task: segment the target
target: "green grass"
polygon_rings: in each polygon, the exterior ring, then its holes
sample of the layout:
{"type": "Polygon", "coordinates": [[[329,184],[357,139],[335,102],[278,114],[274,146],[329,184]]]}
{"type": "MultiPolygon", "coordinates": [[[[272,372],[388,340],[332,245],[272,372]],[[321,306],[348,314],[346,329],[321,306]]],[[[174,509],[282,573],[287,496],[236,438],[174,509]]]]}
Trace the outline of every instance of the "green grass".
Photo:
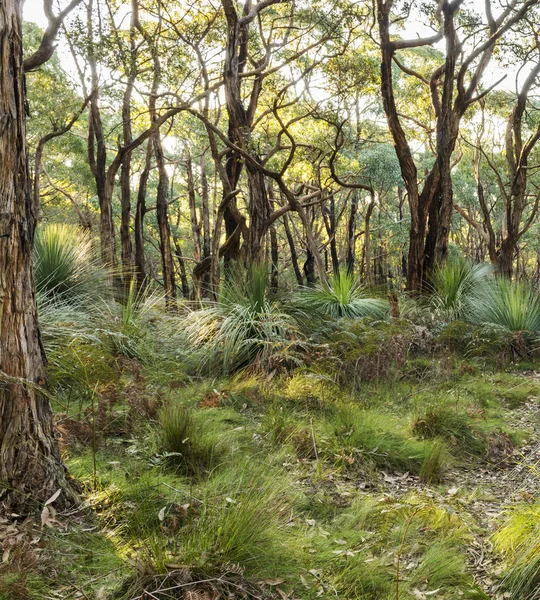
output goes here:
{"type": "MultiPolygon", "coordinates": [[[[406,430],[389,414],[372,410],[363,410],[351,407],[339,411],[331,422],[336,450],[351,456],[356,456],[356,460],[372,462],[378,468],[403,471],[419,474],[424,464],[429,459],[432,463],[434,459],[433,443],[416,440],[408,436],[406,430]]],[[[440,461],[446,458],[439,454],[440,461]]]]}
{"type": "Polygon", "coordinates": [[[503,575],[503,588],[508,597],[512,600],[537,600],[540,587],[540,528],[539,524],[540,512],[540,504],[517,505],[512,508],[506,521],[493,537],[497,549],[502,553],[506,560],[506,570],[503,575]]]}
{"type": "Polygon", "coordinates": [[[224,450],[218,437],[212,434],[205,425],[203,414],[195,414],[189,409],[176,402],[169,404],[160,411],[158,430],[158,446],[165,459],[166,464],[186,474],[195,475],[206,472],[216,465],[224,450]]]}

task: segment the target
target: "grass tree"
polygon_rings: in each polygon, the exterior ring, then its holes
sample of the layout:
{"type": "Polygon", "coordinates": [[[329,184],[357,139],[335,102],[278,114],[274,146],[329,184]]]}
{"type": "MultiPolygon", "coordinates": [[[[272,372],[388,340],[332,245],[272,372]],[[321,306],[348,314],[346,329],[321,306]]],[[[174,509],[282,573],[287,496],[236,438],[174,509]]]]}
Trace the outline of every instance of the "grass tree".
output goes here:
{"type": "Polygon", "coordinates": [[[317,313],[324,318],[357,318],[369,316],[376,317],[383,317],[388,311],[388,304],[380,299],[369,297],[366,290],[352,273],[344,272],[338,272],[330,278],[329,283],[321,283],[315,287],[304,290],[299,296],[298,300],[300,305],[307,311],[317,313]]]}

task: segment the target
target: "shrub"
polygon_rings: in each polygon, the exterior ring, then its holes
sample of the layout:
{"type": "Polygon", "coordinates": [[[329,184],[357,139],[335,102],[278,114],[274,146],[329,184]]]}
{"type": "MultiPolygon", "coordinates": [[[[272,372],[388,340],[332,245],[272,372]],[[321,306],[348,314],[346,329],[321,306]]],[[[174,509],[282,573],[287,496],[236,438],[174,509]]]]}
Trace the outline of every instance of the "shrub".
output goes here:
{"type": "Polygon", "coordinates": [[[277,301],[268,298],[266,270],[254,267],[246,276],[243,282],[237,276],[224,284],[218,301],[190,313],[186,318],[184,323],[190,343],[198,352],[200,359],[200,369],[207,368],[211,371],[220,371],[227,374],[254,363],[266,369],[275,368],[283,361],[294,360],[294,342],[297,332],[295,320],[285,312],[277,301]]]}
{"type": "Polygon", "coordinates": [[[413,333],[411,324],[405,321],[375,321],[371,319],[357,320],[343,319],[337,324],[328,328],[320,342],[326,343],[330,357],[329,361],[332,371],[336,370],[336,365],[342,383],[348,386],[352,385],[358,387],[362,381],[376,379],[383,375],[387,378],[398,368],[403,366],[407,358],[407,354],[413,340],[413,333]]]}
{"type": "Polygon", "coordinates": [[[472,264],[465,259],[456,252],[450,254],[446,262],[435,268],[431,281],[432,293],[432,304],[437,309],[449,320],[461,319],[469,314],[471,299],[479,288],[486,284],[488,278],[492,271],[491,265],[485,264],[472,264]]]}
{"type": "Polygon", "coordinates": [[[485,325],[490,325],[499,329],[503,332],[513,335],[516,344],[520,345],[520,340],[529,341],[537,338],[540,333],[540,294],[531,286],[525,283],[515,283],[505,278],[500,277],[476,290],[471,302],[470,313],[470,320],[475,323],[485,325]]]}

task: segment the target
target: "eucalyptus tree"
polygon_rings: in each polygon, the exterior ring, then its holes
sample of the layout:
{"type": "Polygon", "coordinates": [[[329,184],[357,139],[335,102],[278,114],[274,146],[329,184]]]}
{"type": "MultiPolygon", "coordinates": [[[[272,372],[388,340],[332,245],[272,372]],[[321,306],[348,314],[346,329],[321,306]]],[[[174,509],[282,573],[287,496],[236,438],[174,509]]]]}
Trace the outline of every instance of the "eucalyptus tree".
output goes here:
{"type": "Polygon", "coordinates": [[[0,46],[0,112],[3,123],[0,139],[0,419],[0,501],[14,510],[23,511],[34,504],[47,500],[59,490],[63,492],[58,498],[59,504],[66,504],[75,497],[54,436],[52,414],[49,399],[42,389],[46,382],[45,358],[39,335],[32,266],[32,249],[37,217],[31,195],[26,142],[26,101],[25,68],[36,69],[52,55],[52,45],[64,16],[78,4],[78,0],[73,0],[58,14],[53,13],[52,0],[45,0],[44,7],[49,24],[38,50],[30,57],[23,59],[22,5],[21,0],[4,0],[0,5],[0,26],[3,42],[0,46]]]}
{"type": "Polygon", "coordinates": [[[482,80],[496,50],[515,26],[529,16],[538,4],[538,0],[514,0],[496,9],[490,0],[486,1],[482,18],[464,7],[464,0],[443,0],[429,16],[434,33],[423,37],[404,39],[395,36],[394,28],[396,23],[402,24],[410,18],[411,6],[403,5],[401,12],[397,3],[392,0],[376,0],[376,11],[381,53],[381,95],[390,133],[392,137],[407,193],[411,219],[408,261],[407,285],[410,290],[420,289],[435,261],[445,259],[447,249],[453,203],[453,192],[451,176],[453,156],[458,138],[462,118],[471,106],[486,96],[491,88],[481,89],[482,80]],[[420,82],[430,100],[433,114],[432,123],[423,126],[433,130],[435,135],[434,145],[435,155],[430,170],[425,177],[419,172],[410,140],[403,125],[404,116],[398,108],[397,91],[394,82],[394,65],[406,76],[414,78],[420,82]],[[430,72],[413,69],[407,63],[407,57],[415,49],[432,46],[439,42],[444,43],[444,55],[440,64],[430,72]]]}
{"type": "Polygon", "coordinates": [[[305,200],[313,199],[313,192],[306,193],[285,175],[296,156],[299,127],[313,112],[316,104],[306,94],[306,82],[315,68],[333,52],[341,52],[345,42],[339,21],[329,19],[317,5],[310,11],[299,9],[292,3],[275,1],[247,2],[242,6],[229,0],[223,0],[219,8],[204,4],[198,7],[197,19],[187,21],[171,11],[167,21],[180,40],[191,47],[199,62],[200,78],[204,91],[223,89],[223,96],[215,94],[212,101],[190,110],[205,126],[216,172],[221,186],[221,199],[215,218],[211,257],[206,257],[195,269],[198,279],[206,268],[211,268],[213,289],[217,288],[219,260],[222,256],[227,264],[237,260],[249,264],[260,262],[265,254],[265,240],[274,223],[288,211],[296,211],[304,224],[308,244],[312,251],[319,275],[324,278],[324,266],[318,254],[318,248],[302,205],[305,200]],[[280,193],[273,204],[284,199],[284,204],[272,207],[268,194],[268,180],[273,180],[280,193]],[[221,245],[221,228],[225,225],[225,242],[221,245]],[[245,209],[242,203],[244,181],[245,177],[245,209]],[[225,39],[215,32],[225,29],[225,39]],[[223,69],[216,57],[223,59],[223,69]],[[201,6],[208,10],[203,15],[201,6]]]}

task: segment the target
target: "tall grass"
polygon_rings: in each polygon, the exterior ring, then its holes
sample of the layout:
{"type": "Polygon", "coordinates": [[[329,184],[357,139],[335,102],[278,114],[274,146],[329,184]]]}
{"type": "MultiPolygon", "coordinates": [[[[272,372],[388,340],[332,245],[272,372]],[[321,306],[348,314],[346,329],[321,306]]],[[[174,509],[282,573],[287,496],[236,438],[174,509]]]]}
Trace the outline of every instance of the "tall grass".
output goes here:
{"type": "Polygon", "coordinates": [[[538,600],[540,596],[540,528],[539,524],[540,510],[540,504],[516,506],[505,523],[494,535],[494,539],[497,549],[505,555],[509,565],[504,575],[502,586],[505,592],[505,596],[512,600],[538,600]]]}
{"type": "Polygon", "coordinates": [[[352,273],[340,272],[331,277],[328,283],[320,284],[314,288],[307,288],[300,293],[297,299],[298,304],[309,314],[317,313],[324,318],[338,319],[343,317],[356,318],[369,316],[382,317],[388,313],[388,305],[384,300],[368,297],[366,289],[352,273]]]}
{"type": "Polygon", "coordinates": [[[503,277],[496,279],[477,288],[471,298],[469,318],[472,322],[483,325],[488,324],[494,326],[507,333],[521,333],[525,339],[535,339],[540,333],[540,293],[527,283],[515,283],[503,277]]]}

